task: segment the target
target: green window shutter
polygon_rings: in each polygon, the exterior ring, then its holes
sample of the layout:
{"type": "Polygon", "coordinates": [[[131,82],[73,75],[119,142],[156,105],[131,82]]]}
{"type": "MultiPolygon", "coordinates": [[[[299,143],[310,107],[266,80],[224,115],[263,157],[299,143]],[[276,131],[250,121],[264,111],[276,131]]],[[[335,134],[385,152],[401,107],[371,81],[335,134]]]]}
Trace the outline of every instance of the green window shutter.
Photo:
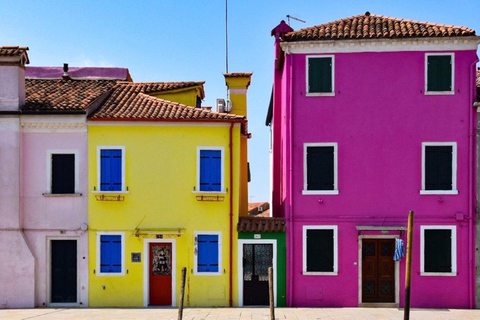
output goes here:
{"type": "Polygon", "coordinates": [[[332,91],[333,80],[332,77],[332,57],[319,57],[317,58],[308,58],[308,86],[309,84],[308,93],[331,93],[332,91]]]}
{"type": "Polygon", "coordinates": [[[428,56],[427,77],[427,91],[452,91],[452,55],[436,55],[434,56],[428,56]]]}

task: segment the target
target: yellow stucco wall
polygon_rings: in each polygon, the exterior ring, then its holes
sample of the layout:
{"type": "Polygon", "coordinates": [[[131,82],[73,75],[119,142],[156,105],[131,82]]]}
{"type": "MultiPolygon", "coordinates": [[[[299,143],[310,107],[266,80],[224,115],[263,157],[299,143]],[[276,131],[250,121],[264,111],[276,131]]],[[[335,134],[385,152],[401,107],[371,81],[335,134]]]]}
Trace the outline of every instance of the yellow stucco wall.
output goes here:
{"type": "MultiPolygon", "coordinates": [[[[143,306],[149,303],[144,301],[145,267],[145,260],[147,252],[143,252],[146,239],[155,239],[157,234],[163,234],[165,239],[174,239],[176,244],[175,269],[176,306],[179,301],[181,277],[181,267],[187,267],[187,281],[185,299],[185,306],[228,306],[229,278],[229,212],[230,190],[223,194],[214,194],[225,197],[221,202],[199,202],[196,197],[206,193],[193,193],[197,175],[197,146],[224,147],[225,188],[229,189],[230,180],[229,163],[229,136],[230,124],[200,125],[156,123],[141,124],[133,123],[126,125],[106,123],[102,125],[97,122],[89,124],[89,190],[99,189],[97,182],[97,146],[125,146],[125,181],[130,193],[122,194],[124,201],[97,201],[100,194],[89,192],[89,305],[93,307],[102,306],[143,306]],[[96,268],[97,254],[97,232],[118,231],[125,232],[125,276],[98,276],[96,268]],[[222,274],[206,276],[194,275],[194,231],[219,231],[222,235],[222,274]],[[131,252],[142,252],[142,262],[138,263],[131,261],[131,252]],[[170,235],[178,229],[182,229],[179,237],[170,235]],[[137,227],[140,235],[134,235],[137,227]]],[[[240,163],[247,159],[241,159],[240,142],[240,127],[237,123],[233,130],[233,176],[234,180],[233,200],[233,298],[234,306],[238,305],[237,266],[237,239],[236,224],[238,220],[239,206],[240,163]]]]}
{"type": "Polygon", "coordinates": [[[203,86],[196,87],[192,87],[184,89],[173,90],[165,91],[157,93],[152,93],[149,95],[162,99],[177,102],[186,105],[196,107],[197,97],[198,95],[202,100],[204,95],[203,90],[203,86]]]}

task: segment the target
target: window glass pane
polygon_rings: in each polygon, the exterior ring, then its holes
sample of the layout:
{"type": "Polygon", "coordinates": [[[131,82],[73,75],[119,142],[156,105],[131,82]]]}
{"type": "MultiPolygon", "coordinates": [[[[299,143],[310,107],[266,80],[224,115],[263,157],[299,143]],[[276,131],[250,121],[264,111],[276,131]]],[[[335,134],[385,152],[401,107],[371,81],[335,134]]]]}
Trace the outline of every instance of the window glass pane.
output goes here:
{"type": "Polygon", "coordinates": [[[200,191],[221,191],[221,163],[222,159],[220,150],[200,150],[200,191]]]}
{"type": "Polygon", "coordinates": [[[110,149],[108,150],[101,150],[101,182],[100,191],[122,191],[122,150],[118,149],[110,149]]]}
{"type": "Polygon", "coordinates": [[[427,58],[428,64],[427,69],[428,67],[427,76],[428,74],[427,87],[428,91],[452,91],[452,85],[451,81],[452,77],[452,72],[451,55],[441,56],[436,56],[428,56],[427,58]]]}
{"type": "Polygon", "coordinates": [[[308,83],[309,87],[308,92],[313,93],[327,93],[332,92],[332,57],[324,57],[322,58],[308,58],[308,83]]]}
{"type": "Polygon", "coordinates": [[[451,230],[447,229],[441,229],[437,230],[427,229],[424,234],[424,266],[425,272],[452,272],[451,260],[452,256],[451,239],[451,230]]]}
{"type": "Polygon", "coordinates": [[[452,158],[453,146],[425,146],[425,190],[452,190],[452,158]]]}
{"type": "Polygon", "coordinates": [[[330,229],[309,229],[307,232],[306,250],[307,258],[307,272],[334,272],[334,230],[330,229]]]}
{"type": "Polygon", "coordinates": [[[334,146],[329,147],[307,147],[307,190],[334,190],[334,146]]]}
{"type": "Polygon", "coordinates": [[[52,181],[51,192],[55,194],[66,194],[75,192],[75,154],[52,154],[52,181]]]}
{"type": "Polygon", "coordinates": [[[197,272],[218,272],[219,268],[218,253],[219,246],[218,235],[198,235],[197,240],[198,251],[197,256],[197,272]]]}
{"type": "Polygon", "coordinates": [[[122,268],[121,255],[121,235],[101,235],[100,238],[101,245],[100,248],[100,271],[103,273],[120,273],[122,268]]]}

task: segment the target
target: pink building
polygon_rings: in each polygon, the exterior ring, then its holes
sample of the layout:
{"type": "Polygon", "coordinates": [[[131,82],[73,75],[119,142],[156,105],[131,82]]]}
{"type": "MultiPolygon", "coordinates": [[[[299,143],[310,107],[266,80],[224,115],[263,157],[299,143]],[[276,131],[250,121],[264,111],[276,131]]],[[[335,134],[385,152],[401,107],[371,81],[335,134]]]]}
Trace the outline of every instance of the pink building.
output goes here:
{"type": "Polygon", "coordinates": [[[287,237],[287,306],[347,307],[380,305],[402,307],[404,303],[405,259],[394,260],[397,238],[405,241],[408,211],[415,211],[413,246],[411,307],[475,308],[475,272],[476,176],[477,112],[474,106],[476,92],[475,80],[476,50],[480,39],[472,29],[379,16],[367,13],[294,32],[283,20],[271,33],[275,38],[274,88],[267,122],[272,128],[272,208],[274,217],[285,217],[287,237]]]}

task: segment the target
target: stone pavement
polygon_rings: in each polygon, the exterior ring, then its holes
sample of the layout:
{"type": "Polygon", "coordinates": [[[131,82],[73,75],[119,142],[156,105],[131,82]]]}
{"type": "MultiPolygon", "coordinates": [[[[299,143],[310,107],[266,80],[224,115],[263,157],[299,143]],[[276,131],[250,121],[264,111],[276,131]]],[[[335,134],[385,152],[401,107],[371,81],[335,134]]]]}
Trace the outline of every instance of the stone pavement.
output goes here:
{"type": "MultiPolygon", "coordinates": [[[[40,308],[36,309],[0,309],[0,319],[80,319],[168,319],[177,320],[177,309],[167,308],[141,308],[135,309],[119,308],[99,309],[95,308],[79,309],[59,309],[40,308]]],[[[276,319],[314,320],[318,319],[327,320],[335,319],[346,320],[374,320],[378,319],[387,320],[403,320],[403,310],[392,308],[276,308],[276,319]]],[[[219,320],[236,319],[245,320],[250,319],[254,320],[269,319],[269,308],[186,308],[184,312],[184,320],[219,320]]],[[[415,320],[480,320],[480,310],[434,309],[413,309],[410,315],[410,319],[415,320]]]]}

